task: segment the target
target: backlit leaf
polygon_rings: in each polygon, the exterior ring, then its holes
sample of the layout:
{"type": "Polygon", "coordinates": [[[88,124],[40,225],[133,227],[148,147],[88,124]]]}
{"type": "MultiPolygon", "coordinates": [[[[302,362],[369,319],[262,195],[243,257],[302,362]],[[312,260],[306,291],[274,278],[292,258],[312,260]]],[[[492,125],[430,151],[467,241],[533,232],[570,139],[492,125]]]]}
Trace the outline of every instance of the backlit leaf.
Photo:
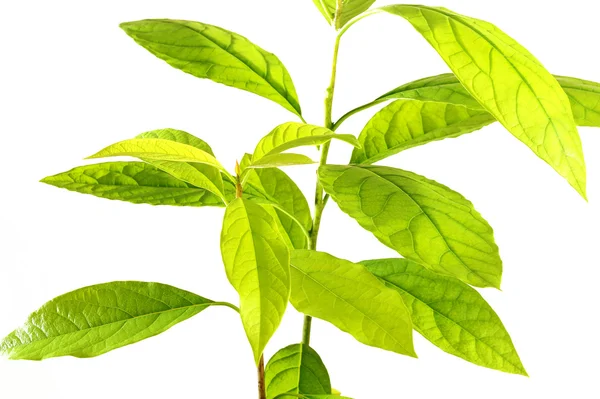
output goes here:
{"type": "Polygon", "coordinates": [[[432,272],[417,263],[404,259],[378,259],[361,262],[370,271],[388,286],[398,291],[411,312],[413,327],[427,339],[443,350],[473,363],[490,368],[511,373],[527,375],[509,335],[497,314],[476,290],[461,281],[432,272]]]}
{"type": "Polygon", "coordinates": [[[0,344],[0,351],[12,359],[40,360],[60,356],[91,357],[100,355],[114,349],[137,342],[161,333],[178,323],[192,317],[211,305],[223,305],[189,292],[164,284],[129,281],[119,281],[85,287],[60,296],[52,300],[30,315],[24,326],[9,334],[0,344]]]}
{"type": "Polygon", "coordinates": [[[358,138],[362,148],[355,148],[352,154],[351,163],[361,163],[370,164],[407,149],[436,140],[452,137],[475,131],[496,121],[489,113],[483,110],[476,110],[463,106],[440,102],[412,100],[396,100],[375,114],[362,131],[358,138]]]}
{"type": "Polygon", "coordinates": [[[278,126],[272,131],[260,140],[254,151],[252,159],[255,162],[265,156],[280,153],[289,149],[301,146],[318,145],[323,144],[333,139],[337,139],[348,143],[356,147],[360,146],[357,140],[354,136],[347,134],[337,134],[327,128],[295,122],[289,122],[278,126]]]}
{"type": "Polygon", "coordinates": [[[573,117],[568,97],[557,81],[541,64],[535,57],[513,39],[490,23],[458,14],[443,8],[414,5],[389,5],[380,10],[405,18],[435,49],[474,98],[517,138],[548,163],[574,187],[585,198],[586,177],[585,166],[581,142],[573,117]]]}
{"type": "Polygon", "coordinates": [[[281,236],[274,218],[259,205],[243,198],[235,198],[226,208],[221,236],[221,251],[228,279],[240,296],[240,312],[243,324],[257,364],[267,343],[278,327],[285,311],[290,293],[290,281],[289,250],[281,236]]]}
{"type": "Polygon", "coordinates": [[[491,227],[462,195],[438,183],[416,174],[395,168],[379,166],[356,166],[326,165],[319,168],[319,179],[325,190],[345,213],[356,219],[361,226],[372,233],[384,244],[397,251],[405,257],[424,265],[434,271],[459,278],[469,284],[481,287],[500,287],[502,264],[491,227]]]}
{"type": "Polygon", "coordinates": [[[334,25],[335,29],[339,29],[345,25],[349,20],[367,10],[376,0],[313,0],[315,5],[326,19],[329,24],[334,25]],[[342,6],[338,10],[338,4],[342,6]]]}
{"type": "Polygon", "coordinates": [[[290,153],[275,153],[277,154],[266,155],[256,161],[254,161],[247,167],[248,169],[267,168],[271,168],[284,166],[301,165],[313,164],[317,163],[307,156],[302,154],[290,153]]]}
{"type": "Polygon", "coordinates": [[[218,27],[198,22],[178,20],[156,19],[122,23],[120,27],[140,45],[175,68],[200,78],[207,78],[216,82],[254,93],[278,103],[290,111],[302,115],[294,85],[286,68],[276,56],[264,50],[240,35],[218,27]]]}
{"type": "Polygon", "coordinates": [[[292,252],[291,267],[292,288],[290,301],[298,311],[327,321],[356,338],[361,343],[402,354],[416,357],[413,346],[412,335],[412,327],[409,313],[399,293],[387,287],[376,278],[362,265],[343,260],[323,252],[308,250],[296,250],[292,252]]]}
{"type": "Polygon", "coordinates": [[[196,187],[178,179],[149,164],[141,162],[110,162],[77,167],[69,171],[41,179],[43,183],[81,193],[93,195],[102,198],[125,201],[138,204],[188,206],[224,206],[223,201],[210,192],[196,187]]]}
{"type": "Polygon", "coordinates": [[[267,399],[274,399],[284,393],[307,394],[331,394],[331,386],[328,372],[320,357],[314,349],[304,344],[294,344],[280,350],[270,359],[265,369],[265,382],[267,399]]]}

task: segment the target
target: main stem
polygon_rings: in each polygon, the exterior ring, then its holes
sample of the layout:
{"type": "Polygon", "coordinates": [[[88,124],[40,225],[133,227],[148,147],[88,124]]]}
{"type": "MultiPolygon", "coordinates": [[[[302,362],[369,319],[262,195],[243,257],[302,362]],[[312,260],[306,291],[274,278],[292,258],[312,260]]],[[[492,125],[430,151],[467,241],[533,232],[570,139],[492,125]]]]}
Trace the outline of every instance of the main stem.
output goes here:
{"type": "MultiPolygon", "coordinates": [[[[332,110],[337,68],[337,61],[341,36],[342,32],[336,36],[334,45],[332,66],[330,82],[326,92],[325,103],[325,116],[324,123],[325,127],[332,129],[334,126],[332,119],[332,110]]],[[[323,187],[317,178],[314,203],[314,211],[313,226],[311,230],[310,239],[307,247],[312,250],[316,249],[321,220],[323,211],[326,204],[326,200],[323,187]]],[[[305,314],[302,336],[302,343],[309,346],[310,340],[312,317],[305,314]]],[[[322,145],[319,167],[326,164],[330,145],[330,141],[322,145]]]]}

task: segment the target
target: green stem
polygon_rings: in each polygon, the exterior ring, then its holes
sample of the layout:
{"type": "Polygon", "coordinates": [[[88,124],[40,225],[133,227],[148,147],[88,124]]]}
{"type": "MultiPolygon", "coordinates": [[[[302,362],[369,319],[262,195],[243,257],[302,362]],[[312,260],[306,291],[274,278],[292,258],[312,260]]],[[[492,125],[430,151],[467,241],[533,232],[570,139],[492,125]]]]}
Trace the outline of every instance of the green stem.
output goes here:
{"type": "MultiPolygon", "coordinates": [[[[325,102],[325,118],[324,123],[327,128],[333,128],[332,113],[333,102],[337,69],[337,63],[340,41],[342,35],[345,30],[341,30],[336,37],[334,45],[331,76],[329,87],[327,88],[325,102]]],[[[313,226],[311,230],[311,235],[308,244],[308,248],[312,250],[316,250],[318,237],[322,215],[326,203],[326,199],[323,187],[317,179],[315,194],[313,226]]],[[[312,317],[308,315],[305,315],[303,328],[302,343],[309,345],[310,339],[312,317]]],[[[319,167],[326,164],[330,145],[330,141],[322,145],[319,167]]]]}

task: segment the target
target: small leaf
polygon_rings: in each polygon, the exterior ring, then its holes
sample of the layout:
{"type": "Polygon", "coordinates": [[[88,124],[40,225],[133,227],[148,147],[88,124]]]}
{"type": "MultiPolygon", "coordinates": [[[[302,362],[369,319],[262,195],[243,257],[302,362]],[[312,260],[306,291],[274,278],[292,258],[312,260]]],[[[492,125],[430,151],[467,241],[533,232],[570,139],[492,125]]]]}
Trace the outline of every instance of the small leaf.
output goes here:
{"type": "Polygon", "coordinates": [[[348,21],[367,10],[376,0],[313,0],[315,5],[330,25],[334,25],[335,29],[339,29],[345,25],[348,21]],[[338,10],[338,5],[341,6],[338,10]]]}
{"type": "Polygon", "coordinates": [[[156,19],[122,23],[121,28],[140,45],[162,60],[174,67],[199,78],[207,78],[216,82],[251,92],[276,102],[297,115],[302,115],[294,85],[286,68],[276,56],[262,49],[242,36],[218,27],[197,22],[178,20],[156,19]]]}
{"type": "Polygon", "coordinates": [[[96,196],[102,198],[125,201],[139,204],[185,206],[224,206],[223,201],[213,194],[178,179],[149,164],[140,162],[110,162],[78,167],[66,172],[44,178],[41,182],[72,191],[96,196]]]}
{"type": "Polygon", "coordinates": [[[400,295],[395,291],[387,287],[371,274],[364,266],[334,257],[326,253],[309,250],[296,250],[292,252],[291,265],[292,288],[290,301],[299,312],[328,321],[340,329],[350,334],[359,341],[364,344],[406,355],[416,357],[413,346],[412,335],[412,327],[409,313],[400,295]]]}
{"type": "Polygon", "coordinates": [[[312,164],[317,163],[305,155],[293,153],[276,153],[278,154],[267,155],[263,157],[256,161],[254,161],[247,167],[248,169],[265,168],[271,168],[283,166],[302,165],[312,164]]]}
{"type": "Polygon", "coordinates": [[[585,198],[586,174],[581,141],[573,117],[568,98],[556,80],[531,53],[495,26],[487,22],[458,14],[444,8],[413,5],[389,5],[380,10],[405,18],[435,49],[474,98],[517,138],[529,147],[537,155],[549,164],[561,175],[585,198]]]}
{"type": "Polygon", "coordinates": [[[396,290],[401,294],[411,313],[414,328],[432,343],[448,353],[455,355],[475,364],[510,373],[527,375],[509,335],[497,314],[476,290],[458,280],[431,272],[417,263],[404,259],[379,259],[361,262],[370,271],[388,286],[396,290]]]}
{"type": "Polygon", "coordinates": [[[343,211],[355,219],[362,227],[371,232],[384,244],[397,251],[405,257],[424,265],[434,271],[459,278],[469,284],[481,287],[500,287],[502,264],[491,227],[474,208],[471,202],[458,193],[438,183],[416,174],[399,169],[379,166],[353,166],[327,165],[319,168],[319,179],[325,190],[343,211]]]}
{"type": "Polygon", "coordinates": [[[289,251],[279,231],[274,218],[259,205],[242,198],[235,198],[226,208],[221,236],[221,251],[228,279],[240,296],[240,312],[243,324],[257,364],[265,347],[279,325],[286,308],[290,291],[289,251]]]}
{"type": "Polygon", "coordinates": [[[331,386],[328,372],[319,355],[310,346],[303,344],[294,344],[280,350],[270,359],[265,369],[265,382],[267,399],[274,399],[280,395],[285,393],[304,394],[331,394],[331,386]]]}
{"type": "Polygon", "coordinates": [[[207,152],[192,146],[164,139],[142,138],[144,139],[130,139],[113,144],[105,148],[99,152],[89,157],[89,159],[120,156],[127,156],[134,157],[156,161],[169,161],[206,164],[214,167],[224,172],[232,181],[236,181],[213,156],[207,152]]]}
{"type": "MultiPolygon", "coordinates": [[[[308,203],[304,195],[293,180],[284,172],[276,168],[270,168],[266,169],[255,169],[248,171],[248,175],[247,182],[244,189],[244,196],[249,196],[249,199],[258,198],[264,198],[279,205],[286,212],[292,215],[298,220],[305,230],[310,231],[312,227],[312,219],[308,203]]],[[[307,239],[302,229],[290,217],[280,210],[276,209],[273,212],[276,220],[283,233],[284,238],[291,248],[302,249],[307,248],[307,239]]]]}
{"type": "Polygon", "coordinates": [[[352,154],[351,163],[361,163],[368,164],[373,163],[409,148],[446,138],[454,137],[477,130],[494,122],[494,117],[484,110],[475,110],[464,106],[432,101],[406,100],[396,100],[375,114],[362,131],[358,138],[362,146],[361,148],[355,148],[352,154]]]}
{"type": "Polygon", "coordinates": [[[555,76],[557,80],[569,98],[574,118],[577,124],[581,126],[600,127],[600,83],[569,77],[559,76],[555,76]]]}
{"type": "Polygon", "coordinates": [[[252,159],[255,162],[263,157],[283,152],[289,149],[301,146],[319,145],[327,142],[333,139],[337,139],[348,143],[356,147],[361,146],[354,136],[347,134],[337,134],[327,128],[295,122],[289,122],[278,126],[272,131],[260,140],[254,151],[252,159]]]}
{"type": "Polygon", "coordinates": [[[170,128],[163,129],[159,129],[142,133],[135,137],[139,139],[148,138],[168,140],[195,147],[214,156],[213,150],[208,143],[193,135],[184,131],[170,128]]]}
{"type": "Polygon", "coordinates": [[[0,344],[0,351],[12,359],[40,360],[57,356],[91,357],[100,355],[114,349],[125,346],[162,333],[174,325],[195,315],[211,305],[224,305],[224,303],[216,303],[200,296],[165,284],[129,281],[119,281],[82,288],[55,298],[30,315],[25,325],[8,335],[0,344]]]}

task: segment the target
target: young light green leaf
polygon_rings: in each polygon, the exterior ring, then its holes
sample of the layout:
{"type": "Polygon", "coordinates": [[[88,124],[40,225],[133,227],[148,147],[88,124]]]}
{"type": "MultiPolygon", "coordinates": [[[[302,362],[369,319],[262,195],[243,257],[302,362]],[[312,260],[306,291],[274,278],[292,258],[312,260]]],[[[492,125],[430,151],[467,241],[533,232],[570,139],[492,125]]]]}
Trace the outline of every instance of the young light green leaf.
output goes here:
{"type": "Polygon", "coordinates": [[[527,375],[509,335],[497,314],[476,290],[461,281],[432,272],[417,263],[404,259],[379,259],[360,262],[389,287],[398,290],[411,312],[413,327],[432,343],[448,353],[455,355],[475,364],[510,373],[527,375]]]}
{"type": "Polygon", "coordinates": [[[102,198],[131,202],[137,204],[185,206],[224,206],[223,202],[218,196],[180,180],[151,165],[141,162],[110,162],[78,167],[66,172],[44,178],[41,182],[72,191],[96,196],[102,198]]]}
{"type": "Polygon", "coordinates": [[[283,63],[274,55],[262,49],[242,36],[218,27],[197,22],[179,20],[157,19],[122,23],[121,28],[140,45],[162,60],[174,67],[199,78],[207,78],[216,82],[251,92],[276,102],[297,115],[302,115],[293,81],[283,63]]]}
{"type": "Polygon", "coordinates": [[[331,386],[328,372],[320,357],[316,351],[307,345],[302,344],[294,344],[280,350],[270,359],[265,369],[265,382],[267,399],[274,399],[284,393],[303,394],[331,394],[331,386]]]}
{"type": "MultiPolygon", "coordinates": [[[[185,163],[170,161],[159,161],[148,159],[143,160],[150,163],[177,178],[192,184],[197,187],[206,189],[220,197],[225,202],[227,202],[223,185],[223,181],[221,171],[214,166],[210,165],[195,163],[185,163]]],[[[215,157],[212,149],[206,142],[184,131],[173,129],[160,129],[139,134],[136,138],[150,138],[163,139],[193,146],[215,157]]]]}
{"type": "Polygon", "coordinates": [[[389,5],[380,10],[405,18],[435,49],[474,98],[516,137],[563,176],[585,198],[586,174],[581,142],[572,114],[568,98],[556,80],[535,57],[513,39],[490,23],[461,15],[443,8],[414,5],[389,5]]]}
{"type": "Polygon", "coordinates": [[[327,142],[333,139],[337,139],[350,144],[356,147],[360,147],[360,144],[354,136],[347,134],[337,134],[327,128],[295,122],[288,122],[278,126],[258,142],[251,159],[255,162],[263,157],[283,152],[289,149],[301,146],[319,145],[327,142]]]}
{"type": "Polygon", "coordinates": [[[9,334],[0,344],[0,351],[12,359],[40,360],[57,356],[91,357],[100,355],[114,349],[125,346],[162,333],[174,325],[195,315],[211,305],[223,305],[235,308],[232,304],[217,303],[197,295],[165,284],[129,281],[118,281],[82,288],[55,298],[30,315],[24,326],[9,334]]]}
{"type": "Polygon", "coordinates": [[[243,324],[257,364],[267,343],[278,327],[285,311],[290,293],[290,279],[289,252],[273,217],[259,205],[242,198],[235,198],[226,208],[221,236],[221,251],[228,279],[240,296],[240,312],[243,324]]]}
{"type": "Polygon", "coordinates": [[[358,139],[361,144],[361,148],[355,148],[352,154],[351,163],[360,164],[368,164],[373,163],[407,149],[433,141],[457,136],[477,130],[494,122],[494,117],[484,110],[478,110],[459,105],[440,102],[412,100],[396,100],[375,114],[362,131],[358,139]]]}
{"type": "Polygon", "coordinates": [[[292,288],[290,301],[298,311],[327,321],[356,338],[361,343],[402,354],[416,357],[413,346],[410,315],[400,295],[395,291],[387,287],[371,274],[364,266],[340,259],[326,253],[310,250],[294,250],[291,256],[291,272],[292,288]]]}
{"type": "Polygon", "coordinates": [[[277,154],[266,155],[256,161],[253,161],[246,169],[273,168],[282,166],[303,165],[312,164],[317,163],[305,155],[293,153],[275,153],[277,154]]]}
{"type": "Polygon", "coordinates": [[[438,183],[416,174],[395,168],[376,166],[354,166],[326,165],[318,168],[319,181],[343,211],[355,219],[362,227],[371,232],[384,244],[397,251],[405,257],[424,265],[436,272],[456,277],[474,286],[499,288],[502,274],[502,263],[491,227],[474,208],[471,202],[458,193],[438,183]]]}
{"type": "Polygon", "coordinates": [[[345,25],[348,21],[367,10],[376,0],[313,0],[315,5],[330,25],[334,25],[335,29],[339,29],[345,25]]]}
{"type": "Polygon", "coordinates": [[[284,233],[284,238],[291,248],[302,249],[307,248],[307,239],[303,230],[310,231],[312,227],[312,220],[309,205],[304,195],[293,180],[284,172],[276,168],[269,168],[267,169],[254,169],[249,171],[247,175],[247,182],[244,187],[244,196],[249,196],[249,199],[258,198],[264,198],[279,205],[284,211],[277,209],[273,210],[278,225],[284,233]],[[302,228],[289,216],[287,214],[293,215],[294,218],[300,222],[302,228]]]}
{"type": "Polygon", "coordinates": [[[120,156],[127,156],[159,161],[167,161],[200,163],[214,167],[220,170],[226,174],[230,180],[236,181],[217,160],[215,157],[207,152],[193,146],[164,139],[143,138],[141,139],[130,139],[113,144],[107,147],[95,154],[89,157],[89,159],[120,156]]]}

